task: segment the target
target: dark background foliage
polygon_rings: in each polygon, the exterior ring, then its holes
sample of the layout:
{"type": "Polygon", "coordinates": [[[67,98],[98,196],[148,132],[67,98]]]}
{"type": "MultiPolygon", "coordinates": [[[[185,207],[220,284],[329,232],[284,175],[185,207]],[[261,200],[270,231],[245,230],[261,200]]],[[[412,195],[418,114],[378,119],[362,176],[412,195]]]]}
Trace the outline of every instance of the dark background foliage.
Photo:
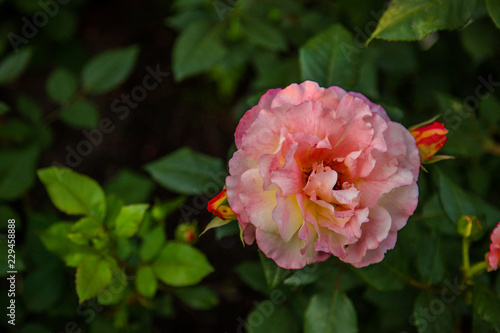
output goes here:
{"type": "MultiPolygon", "coordinates": [[[[382,17],[389,4],[379,1],[190,0],[186,1],[68,1],[29,39],[22,30],[51,1],[0,0],[0,70],[8,57],[30,52],[29,62],[11,79],[0,79],[0,107],[10,109],[0,113],[0,215],[3,220],[16,218],[16,313],[19,332],[174,332],[231,332],[242,330],[244,320],[251,332],[323,332],[321,317],[331,319],[330,327],[345,332],[499,332],[500,280],[495,272],[476,277],[474,285],[466,284],[462,271],[462,240],[455,230],[458,218],[464,214],[477,216],[483,224],[482,237],[472,243],[470,254],[472,263],[483,260],[488,248],[490,232],[499,220],[500,184],[500,66],[500,32],[491,17],[498,19],[498,1],[436,1],[436,8],[401,18],[402,26],[382,25],[399,18],[397,10],[382,17]],[[439,114],[449,130],[449,140],[442,152],[458,158],[428,167],[429,173],[421,172],[419,208],[399,236],[398,244],[382,263],[358,270],[334,260],[296,272],[285,272],[258,254],[256,245],[242,247],[234,225],[208,232],[194,245],[204,253],[215,270],[199,283],[210,290],[209,296],[198,290],[182,294],[179,288],[162,283],[153,297],[144,297],[130,282],[125,296],[102,309],[99,300],[80,306],[75,288],[75,267],[66,267],[59,254],[48,251],[41,239],[55,222],[76,220],[56,210],[34,170],[57,164],[68,165],[68,147],[75,150],[86,137],[83,131],[98,128],[99,119],[110,118],[115,128],[71,169],[94,179],[109,193],[113,192],[128,203],[147,202],[156,207],[182,199],[185,206],[174,207],[160,224],[171,241],[179,224],[196,220],[201,230],[212,218],[202,207],[214,193],[176,190],[143,167],[184,147],[219,159],[223,171],[234,149],[233,134],[239,118],[267,90],[307,79],[315,80],[323,86],[336,85],[362,93],[386,108],[392,119],[408,127],[439,114]],[[93,94],[80,75],[91,59],[109,50],[137,46],[138,54],[127,74],[106,91],[93,94]],[[121,119],[112,104],[117,100],[124,107],[123,95],[142,85],[150,67],[169,74],[121,119]],[[71,83],[64,79],[53,94],[48,91],[49,78],[62,67],[77,79],[79,87],[71,97],[59,102],[57,92],[71,83]],[[444,302],[441,295],[457,284],[468,287],[457,292],[453,301],[444,302]],[[67,111],[80,98],[91,103],[90,109],[67,111]],[[12,33],[27,39],[27,43],[12,44],[12,33]],[[185,209],[199,206],[186,220],[185,209]],[[346,319],[338,326],[338,317],[346,319]]],[[[144,263],[138,262],[136,253],[145,241],[142,234],[126,241],[132,249],[124,261],[133,274],[144,263]]],[[[17,331],[3,320],[0,324],[7,331],[17,331]]],[[[15,66],[9,65],[6,72],[14,73],[15,66]]],[[[8,301],[2,297],[1,306],[4,310],[8,301]]],[[[2,277],[2,291],[9,283],[2,277]]],[[[412,1],[415,7],[424,1],[412,1]]],[[[2,233],[8,229],[2,221],[2,233]]]]}

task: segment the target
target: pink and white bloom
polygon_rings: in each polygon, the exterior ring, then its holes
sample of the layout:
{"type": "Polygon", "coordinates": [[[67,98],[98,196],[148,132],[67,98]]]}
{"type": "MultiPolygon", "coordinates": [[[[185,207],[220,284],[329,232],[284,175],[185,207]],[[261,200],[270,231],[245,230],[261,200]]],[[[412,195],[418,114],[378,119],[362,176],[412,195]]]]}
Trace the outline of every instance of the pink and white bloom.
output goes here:
{"type": "Polygon", "coordinates": [[[300,84],[293,84],[283,89],[272,89],[262,96],[258,104],[248,111],[241,119],[235,133],[236,151],[229,163],[229,174],[226,180],[228,202],[242,227],[245,243],[250,244],[256,241],[262,252],[283,268],[298,269],[310,263],[326,260],[331,254],[357,267],[361,267],[382,261],[387,250],[394,248],[398,231],[403,227],[416,208],[418,200],[418,188],[416,184],[420,165],[419,151],[414,138],[402,124],[391,121],[383,108],[373,103],[359,93],[347,92],[338,87],[322,88],[315,82],[307,81],[300,84]]]}
{"type": "Polygon", "coordinates": [[[499,223],[492,232],[491,237],[490,251],[487,255],[487,258],[488,270],[495,270],[499,267],[500,249],[500,223],[499,223]]]}

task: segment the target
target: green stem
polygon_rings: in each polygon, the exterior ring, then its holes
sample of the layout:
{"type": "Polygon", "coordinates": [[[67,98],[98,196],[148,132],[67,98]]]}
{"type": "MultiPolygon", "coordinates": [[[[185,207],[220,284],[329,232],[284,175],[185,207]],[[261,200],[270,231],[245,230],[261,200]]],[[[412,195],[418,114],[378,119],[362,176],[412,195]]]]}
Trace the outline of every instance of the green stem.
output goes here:
{"type": "Polygon", "coordinates": [[[487,263],[486,261],[482,261],[482,262],[477,263],[471,267],[470,268],[467,272],[466,274],[467,278],[471,278],[475,276],[479,275],[487,270],[487,263]]]}
{"type": "Polygon", "coordinates": [[[470,243],[469,239],[466,237],[464,237],[462,243],[463,264],[463,268],[466,273],[466,275],[470,268],[469,251],[470,243]]]}

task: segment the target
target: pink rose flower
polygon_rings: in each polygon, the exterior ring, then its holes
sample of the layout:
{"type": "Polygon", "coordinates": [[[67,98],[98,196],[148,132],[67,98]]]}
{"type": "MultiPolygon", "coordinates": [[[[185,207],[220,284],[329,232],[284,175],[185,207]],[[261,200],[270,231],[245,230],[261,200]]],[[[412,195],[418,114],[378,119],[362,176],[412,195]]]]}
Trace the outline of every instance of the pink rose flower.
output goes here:
{"type": "Polygon", "coordinates": [[[492,232],[491,237],[490,251],[487,255],[487,258],[488,270],[495,270],[499,267],[500,249],[500,223],[499,223],[492,232]]]}
{"type": "Polygon", "coordinates": [[[332,254],[358,268],[381,261],[387,251],[395,246],[398,231],[403,227],[416,208],[418,200],[418,188],[416,184],[420,165],[419,151],[414,138],[402,124],[391,121],[383,108],[371,102],[359,93],[347,92],[338,87],[322,88],[315,82],[307,81],[300,84],[293,84],[283,89],[272,89],[262,96],[258,104],[248,111],[241,119],[235,133],[236,151],[229,163],[229,175],[226,180],[228,202],[242,228],[245,242],[250,245],[255,239],[262,252],[283,268],[297,269],[314,262],[324,261],[332,254]]]}

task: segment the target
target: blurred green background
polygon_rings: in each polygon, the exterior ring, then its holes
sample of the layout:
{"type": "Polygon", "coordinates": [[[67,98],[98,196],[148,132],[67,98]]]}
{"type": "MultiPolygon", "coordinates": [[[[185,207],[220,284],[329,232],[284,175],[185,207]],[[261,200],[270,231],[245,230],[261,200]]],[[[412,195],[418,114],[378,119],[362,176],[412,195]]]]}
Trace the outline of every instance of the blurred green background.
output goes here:
{"type": "MultiPolygon", "coordinates": [[[[461,275],[461,241],[454,228],[461,214],[477,215],[483,223],[483,236],[471,249],[472,261],[482,260],[488,248],[488,234],[500,219],[500,29],[500,5],[498,1],[422,1],[394,2],[387,15],[388,3],[381,1],[188,0],[168,1],[0,0],[0,220],[16,218],[16,329],[1,320],[2,332],[240,332],[248,316],[250,332],[315,332],[311,319],[324,300],[313,296],[329,291],[338,276],[357,313],[359,332],[499,332],[500,324],[477,304],[500,308],[500,280],[495,274],[481,277],[478,283],[497,298],[477,301],[474,310],[468,309],[472,295],[464,292],[459,301],[447,305],[434,328],[418,326],[411,316],[421,304],[427,305],[446,283],[461,275]],[[205,204],[222,188],[228,160],[234,151],[233,134],[239,119],[267,90],[309,79],[323,86],[335,85],[362,93],[385,108],[392,119],[408,127],[439,114],[450,132],[448,142],[441,152],[458,158],[428,167],[429,173],[420,173],[420,207],[400,234],[400,242],[387,258],[388,264],[356,271],[333,260],[294,279],[257,254],[256,245],[242,247],[234,224],[207,233],[195,244],[188,240],[188,249],[198,249],[214,269],[201,281],[177,285],[157,270],[142,283],[135,280],[140,269],[160,263],[160,247],[185,242],[186,221],[202,230],[211,219],[205,204]],[[62,248],[70,229],[56,233],[53,225],[63,221],[77,221],[72,215],[58,212],[35,171],[49,166],[68,167],[95,180],[105,191],[109,214],[111,207],[142,203],[150,204],[139,230],[132,235],[114,234],[109,224],[100,235],[84,235],[83,244],[103,254],[133,277],[112,301],[92,298],[79,305],[75,282],[75,264],[68,264],[65,254],[74,251],[75,242],[62,248]],[[268,314],[255,304],[272,296],[277,287],[287,299],[268,314]],[[100,248],[96,240],[109,235],[111,240],[100,248]],[[145,260],[145,243],[156,246],[145,260]],[[412,279],[422,282],[417,288],[412,279]]],[[[2,275],[6,269],[6,237],[2,236],[2,275]]],[[[9,301],[2,296],[1,306],[4,310],[9,301]]],[[[0,286],[9,288],[4,274],[0,286]]],[[[7,235],[7,224],[2,222],[2,234],[7,235]]]]}

